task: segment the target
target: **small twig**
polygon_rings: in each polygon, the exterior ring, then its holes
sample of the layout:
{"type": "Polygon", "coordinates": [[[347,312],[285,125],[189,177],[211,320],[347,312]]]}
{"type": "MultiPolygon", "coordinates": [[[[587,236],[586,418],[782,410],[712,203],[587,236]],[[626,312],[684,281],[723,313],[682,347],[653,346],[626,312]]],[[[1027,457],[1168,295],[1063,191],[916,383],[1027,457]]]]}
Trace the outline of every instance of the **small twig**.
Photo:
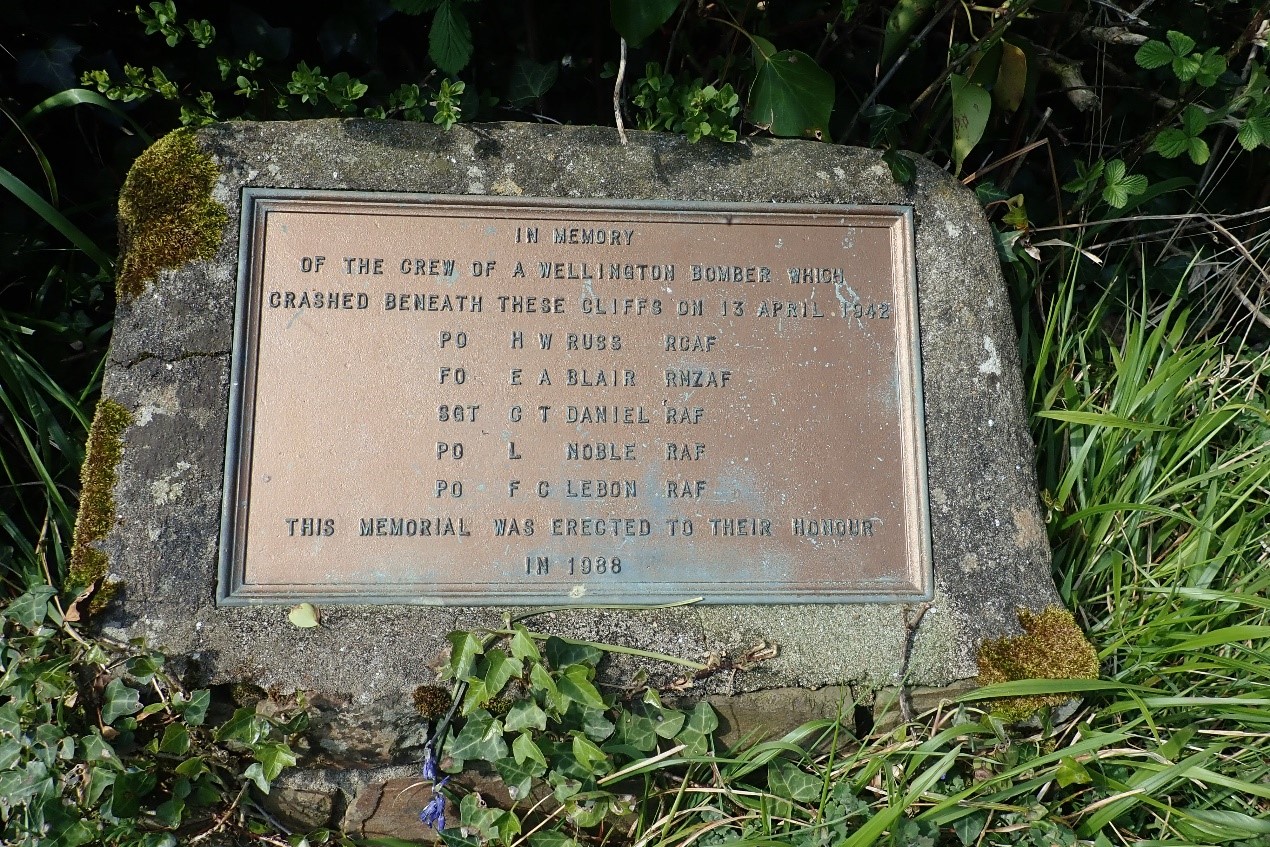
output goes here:
{"type": "Polygon", "coordinates": [[[911,721],[913,717],[913,708],[910,691],[906,680],[917,633],[926,614],[932,607],[932,603],[926,602],[917,607],[917,613],[910,622],[907,607],[904,612],[906,634],[903,659],[899,684],[898,699],[902,719],[906,722],[911,721]]]}
{"type": "Polygon", "coordinates": [[[621,95],[626,70],[627,58],[627,45],[623,36],[620,40],[620,59],[614,87],[613,102],[616,127],[619,135],[621,144],[625,146],[628,142],[621,109],[621,95]]]}
{"type": "Polygon", "coordinates": [[[1082,112],[1090,111],[1100,106],[1100,99],[1084,78],[1078,64],[1061,62],[1050,56],[1042,56],[1041,61],[1041,68],[1057,77],[1062,85],[1069,100],[1075,108],[1082,112]]]}
{"type": "Polygon", "coordinates": [[[1031,143],[985,167],[979,169],[962,179],[963,185],[969,185],[980,177],[1036,149],[1049,143],[1048,139],[1041,140],[1031,143]]]}
{"type": "Polygon", "coordinates": [[[1124,27],[1091,27],[1083,32],[1089,39],[1110,45],[1127,45],[1134,46],[1142,44],[1149,39],[1146,35],[1135,33],[1124,27]]]}

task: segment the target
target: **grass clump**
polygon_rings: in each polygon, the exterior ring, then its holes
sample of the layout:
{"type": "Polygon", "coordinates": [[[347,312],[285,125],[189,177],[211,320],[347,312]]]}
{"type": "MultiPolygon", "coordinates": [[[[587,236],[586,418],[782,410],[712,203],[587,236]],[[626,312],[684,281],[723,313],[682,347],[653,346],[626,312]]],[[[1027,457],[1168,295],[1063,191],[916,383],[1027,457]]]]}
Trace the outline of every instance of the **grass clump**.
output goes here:
{"type": "Polygon", "coordinates": [[[118,480],[117,467],[123,452],[122,432],[135,420],[132,413],[116,401],[104,399],[99,402],[88,438],[85,460],[81,470],[81,492],[80,509],[75,525],[73,545],[70,560],[69,587],[75,594],[105,579],[108,565],[106,554],[93,544],[104,538],[113,526],[115,518],[114,488],[118,480]]]}
{"type": "MultiPolygon", "coordinates": [[[[1021,607],[1016,614],[1024,633],[1018,636],[999,639],[982,644],[978,654],[979,682],[984,685],[1028,679],[1097,679],[1099,667],[1096,651],[1084,636],[1071,613],[1059,606],[1051,606],[1039,613],[1021,607]]],[[[1006,721],[1015,722],[1028,718],[1043,708],[1060,705],[1072,699],[1069,694],[1044,694],[1001,699],[994,704],[995,709],[1006,721]]]]}
{"type": "Polygon", "coordinates": [[[197,259],[209,259],[215,254],[228,221],[227,211],[210,196],[219,173],[211,157],[199,149],[191,131],[182,129],[168,134],[140,155],[129,172],[121,191],[118,210],[122,257],[116,283],[119,298],[126,300],[136,298],[161,270],[176,267],[197,259]]]}

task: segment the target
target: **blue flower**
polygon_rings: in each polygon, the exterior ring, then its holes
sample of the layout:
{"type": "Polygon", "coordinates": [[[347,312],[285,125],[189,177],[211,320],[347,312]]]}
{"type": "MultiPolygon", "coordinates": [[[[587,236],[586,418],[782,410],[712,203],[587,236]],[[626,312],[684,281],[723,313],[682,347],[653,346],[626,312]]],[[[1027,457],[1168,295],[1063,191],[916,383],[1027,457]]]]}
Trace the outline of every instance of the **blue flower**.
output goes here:
{"type": "Polygon", "coordinates": [[[430,827],[434,827],[437,832],[441,832],[445,826],[445,809],[446,803],[445,798],[440,789],[444,787],[449,780],[448,775],[433,787],[433,796],[421,812],[419,818],[422,823],[430,827]]]}
{"type": "Polygon", "coordinates": [[[438,764],[437,759],[430,744],[425,751],[425,755],[422,767],[422,777],[426,780],[436,782],[438,773],[438,764]]]}

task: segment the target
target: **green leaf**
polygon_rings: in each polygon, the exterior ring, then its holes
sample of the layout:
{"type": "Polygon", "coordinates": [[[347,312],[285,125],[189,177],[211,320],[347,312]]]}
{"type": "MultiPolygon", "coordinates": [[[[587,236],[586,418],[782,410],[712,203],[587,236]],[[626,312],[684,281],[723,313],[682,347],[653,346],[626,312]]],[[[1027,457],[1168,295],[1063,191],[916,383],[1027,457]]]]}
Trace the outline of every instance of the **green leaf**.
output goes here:
{"type": "Polygon", "coordinates": [[[516,801],[529,795],[532,787],[533,779],[545,773],[545,764],[540,765],[531,760],[526,761],[510,758],[505,758],[497,760],[494,765],[512,800],[516,801]]]}
{"type": "Polygon", "coordinates": [[[672,738],[679,733],[686,721],[687,715],[682,711],[671,709],[662,709],[660,714],[655,721],[655,734],[660,737],[666,739],[672,738]]]}
{"type": "Polygon", "coordinates": [[[778,796],[797,802],[809,802],[820,797],[823,786],[822,781],[808,774],[791,762],[787,761],[779,761],[768,766],[768,781],[769,789],[778,796]]]}
{"type": "Polygon", "coordinates": [[[560,691],[556,683],[542,664],[533,664],[530,673],[530,682],[532,687],[543,695],[549,709],[557,715],[561,715],[567,710],[569,701],[560,691]]]}
{"type": "Polygon", "coordinates": [[[1176,158],[1187,151],[1190,139],[1182,130],[1170,127],[1161,131],[1154,141],[1151,149],[1168,159],[1176,158]]]}
{"type": "Polygon", "coordinates": [[[542,97],[548,92],[557,79],[559,65],[555,62],[538,63],[527,57],[521,57],[513,67],[507,97],[509,102],[516,105],[524,104],[542,97]]]}
{"type": "Polygon", "coordinates": [[[1183,128],[1187,135],[1195,137],[1201,134],[1209,124],[1209,116],[1202,108],[1189,104],[1183,112],[1181,117],[1183,128]]]}
{"type": "Polygon", "coordinates": [[[1063,757],[1060,761],[1055,776],[1060,787],[1065,788],[1073,784],[1088,784],[1092,782],[1092,778],[1085,766],[1072,757],[1063,757]]]}
{"type": "Polygon", "coordinates": [[[173,699],[173,705],[176,711],[189,726],[201,726],[206,718],[207,711],[210,705],[210,692],[204,688],[193,692],[188,699],[178,693],[173,699]]]}
{"type": "Polygon", "coordinates": [[[307,628],[318,627],[320,620],[320,614],[316,606],[310,603],[301,603],[291,608],[287,617],[291,624],[298,628],[307,628]]]}
{"type": "Polygon", "coordinates": [[[526,699],[518,702],[512,706],[505,718],[505,729],[510,732],[530,728],[535,728],[542,732],[546,730],[547,715],[533,699],[526,699]]]}
{"type": "Polygon", "coordinates": [[[1190,82],[1197,76],[1201,68],[1201,60],[1197,53],[1178,57],[1173,60],[1172,69],[1174,73],[1181,82],[1190,82]]]}
{"type": "Polygon", "coordinates": [[[893,58],[906,46],[911,43],[910,35],[929,15],[936,4],[934,0],[900,0],[893,9],[885,25],[883,47],[879,66],[885,68],[889,66],[893,58]]]}
{"type": "Polygon", "coordinates": [[[753,51],[756,74],[747,105],[747,114],[750,121],[778,136],[823,138],[826,134],[835,97],[833,77],[819,67],[811,57],[797,50],[766,52],[772,45],[756,38],[757,43],[753,51]]]}
{"type": "Polygon", "coordinates": [[[476,659],[485,650],[482,641],[470,632],[456,631],[449,634],[447,638],[451,645],[451,653],[449,665],[449,670],[452,677],[459,680],[467,680],[472,677],[476,659]]]}
{"type": "Polygon", "coordinates": [[[48,585],[38,585],[30,588],[4,608],[4,616],[31,630],[38,628],[46,619],[49,609],[49,602],[56,593],[56,589],[48,585]]]}
{"type": "Polygon", "coordinates": [[[1199,59],[1199,64],[1195,76],[1195,82],[1204,87],[1212,87],[1226,70],[1227,66],[1225,58],[1216,52],[1216,48],[1212,48],[1199,59]]]}
{"type": "Polygon", "coordinates": [[[578,842],[561,832],[548,829],[535,833],[527,838],[531,847],[580,847],[578,842]]]}
{"type": "Polygon", "coordinates": [[[544,754],[528,732],[522,732],[512,743],[512,753],[516,763],[535,762],[545,768],[547,764],[544,754]]]}
{"type": "Polygon", "coordinates": [[[977,810],[953,822],[952,827],[963,847],[969,847],[978,843],[987,824],[988,814],[987,810],[977,810]]]}
{"type": "Polygon", "coordinates": [[[515,658],[522,660],[541,661],[541,656],[536,643],[522,624],[516,624],[513,628],[513,633],[511,637],[509,646],[512,654],[515,658]]]}
{"type": "Polygon", "coordinates": [[[282,742],[260,742],[253,747],[253,754],[261,765],[264,777],[267,781],[271,782],[277,778],[284,768],[297,764],[297,758],[288,745],[282,742]]]}
{"type": "Polygon", "coordinates": [[[242,778],[255,784],[260,791],[265,794],[269,794],[270,790],[269,780],[264,775],[263,765],[259,762],[254,762],[245,769],[242,774],[242,778]]]}
{"type": "Polygon", "coordinates": [[[596,745],[580,733],[573,736],[571,748],[574,757],[585,770],[592,774],[597,774],[607,770],[607,755],[596,745]]]}
{"type": "Polygon", "coordinates": [[[590,680],[592,669],[584,665],[575,664],[565,668],[556,681],[558,687],[561,694],[568,699],[583,705],[599,709],[605,708],[605,703],[590,680]]]}
{"type": "Polygon", "coordinates": [[[109,725],[122,716],[134,714],[142,709],[138,692],[125,684],[121,679],[111,679],[104,692],[101,713],[101,720],[104,725],[109,725]]]}
{"type": "Polygon", "coordinates": [[[618,739],[622,743],[630,746],[641,752],[649,752],[656,748],[657,740],[654,721],[650,716],[626,710],[622,710],[619,715],[617,726],[618,739]]]}
{"type": "Polygon", "coordinates": [[[717,715],[707,701],[701,700],[696,703],[683,728],[674,738],[676,742],[685,744],[684,756],[704,756],[709,750],[712,733],[717,729],[719,724],[717,715]]]}
{"type": "Polygon", "coordinates": [[[603,742],[613,734],[616,726],[606,716],[604,710],[596,708],[583,709],[582,731],[590,738],[597,742],[603,742]]]}
{"type": "Polygon", "coordinates": [[[1199,165],[1205,164],[1209,158],[1210,152],[1208,145],[1203,139],[1197,138],[1189,138],[1187,151],[1194,164],[1199,165]]]}
{"type": "Polygon", "coordinates": [[[592,666],[596,666],[603,656],[602,651],[591,644],[564,639],[553,636],[547,639],[545,646],[545,652],[547,660],[551,667],[558,670],[563,670],[567,665],[581,664],[592,666]]]}
{"type": "Polygon", "coordinates": [[[480,834],[484,840],[492,839],[497,835],[496,822],[501,814],[500,810],[489,808],[479,793],[473,792],[463,797],[459,805],[459,821],[462,827],[469,830],[474,830],[480,834]]]}
{"type": "Polygon", "coordinates": [[[1139,66],[1145,69],[1155,69],[1169,64],[1174,60],[1175,56],[1171,48],[1166,44],[1157,40],[1148,40],[1141,45],[1135,55],[1135,60],[1139,66]]]}
{"type": "Polygon", "coordinates": [[[157,781],[154,775],[144,771],[133,770],[119,774],[114,781],[111,802],[111,815],[122,818],[134,818],[139,814],[141,801],[153,791],[157,781]]]}
{"type": "Polygon", "coordinates": [[[1258,116],[1253,116],[1246,119],[1240,126],[1237,136],[1237,140],[1246,151],[1252,151],[1270,139],[1270,118],[1258,116]]]}
{"type": "Polygon", "coordinates": [[[439,68],[448,75],[455,76],[469,63],[473,48],[470,28],[466,18],[459,9],[457,0],[442,0],[435,13],[429,33],[429,55],[439,68]]]}
{"type": "Polygon", "coordinates": [[[189,750],[191,741],[189,732],[185,725],[180,723],[173,723],[166,727],[158,748],[159,752],[177,755],[182,755],[189,750]]]}
{"type": "Polygon", "coordinates": [[[448,751],[455,760],[467,760],[472,759],[493,762],[508,755],[508,749],[502,735],[502,727],[487,711],[479,710],[469,717],[462,730],[449,746],[448,751]]]}
{"type": "Polygon", "coordinates": [[[638,46],[669,19],[678,7],[680,0],[611,0],[610,5],[611,23],[621,37],[633,46],[638,46]]]}
{"type": "Polygon", "coordinates": [[[1174,30],[1170,30],[1165,34],[1173,53],[1177,56],[1184,56],[1191,53],[1195,46],[1195,41],[1191,38],[1183,33],[1174,30]]]}
{"type": "Polygon", "coordinates": [[[882,153],[883,161],[887,164],[896,183],[902,186],[909,186],[915,182],[917,170],[914,160],[894,149],[888,149],[882,153]]]}
{"type": "Polygon", "coordinates": [[[256,713],[253,708],[244,707],[236,710],[231,718],[217,728],[214,734],[217,741],[236,741],[248,745],[253,745],[260,741],[268,731],[268,723],[256,713]]]}
{"type": "Polygon", "coordinates": [[[485,686],[491,696],[497,696],[511,679],[520,676],[523,672],[523,664],[519,659],[511,658],[501,649],[495,649],[486,654],[484,680],[485,686]]]}
{"type": "Polygon", "coordinates": [[[970,83],[963,75],[951,74],[950,81],[952,95],[953,123],[953,157],[955,168],[955,174],[959,175],[964,161],[971,151],[981,139],[986,128],[991,110],[991,95],[980,86],[970,83]]]}
{"type": "Polygon", "coordinates": [[[1025,95],[1028,76],[1028,68],[1027,55],[1018,47],[1007,42],[1003,46],[1000,65],[995,83],[991,93],[996,105],[1011,112],[1017,111],[1025,95]]]}

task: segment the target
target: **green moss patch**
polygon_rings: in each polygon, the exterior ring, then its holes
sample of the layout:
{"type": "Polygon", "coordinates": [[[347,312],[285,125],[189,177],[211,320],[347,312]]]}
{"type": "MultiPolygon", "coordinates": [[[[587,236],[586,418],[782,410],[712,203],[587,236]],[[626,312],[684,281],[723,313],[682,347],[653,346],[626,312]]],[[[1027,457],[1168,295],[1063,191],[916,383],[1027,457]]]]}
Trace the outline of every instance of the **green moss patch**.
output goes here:
{"type": "Polygon", "coordinates": [[[132,412],[113,400],[102,399],[98,404],[87,442],[86,455],[81,471],[81,496],[70,560],[69,587],[75,595],[105,578],[108,565],[106,554],[92,545],[107,535],[115,522],[115,505],[113,490],[118,480],[117,467],[123,452],[122,432],[134,422],[132,412]]]}
{"type": "Polygon", "coordinates": [[[138,157],[126,179],[119,200],[119,219],[122,253],[116,285],[120,299],[135,299],[164,268],[175,268],[193,260],[212,258],[220,244],[229,214],[210,195],[220,173],[210,156],[200,150],[191,131],[177,130],[162,138],[138,157]]]}
{"type": "MultiPolygon", "coordinates": [[[[1086,638],[1070,612],[1058,606],[1051,606],[1038,614],[1026,608],[1019,609],[1017,615],[1024,634],[983,643],[978,653],[979,683],[985,685],[1024,679],[1094,679],[1098,678],[1099,666],[1096,651],[1086,638]]],[[[993,701],[993,710],[1010,722],[1022,721],[1043,708],[1059,705],[1072,699],[1070,694],[1054,694],[1017,697],[993,701]]]]}

